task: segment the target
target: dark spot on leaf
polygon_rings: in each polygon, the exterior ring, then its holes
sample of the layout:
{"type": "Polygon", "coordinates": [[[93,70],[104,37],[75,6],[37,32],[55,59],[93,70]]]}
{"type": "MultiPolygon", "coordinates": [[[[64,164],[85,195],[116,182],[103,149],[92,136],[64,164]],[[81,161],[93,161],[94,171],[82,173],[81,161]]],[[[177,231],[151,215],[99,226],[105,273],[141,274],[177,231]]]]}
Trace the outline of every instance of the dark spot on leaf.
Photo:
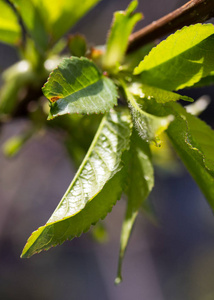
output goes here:
{"type": "Polygon", "coordinates": [[[55,102],[61,98],[59,96],[55,96],[50,99],[51,102],[55,102]]]}

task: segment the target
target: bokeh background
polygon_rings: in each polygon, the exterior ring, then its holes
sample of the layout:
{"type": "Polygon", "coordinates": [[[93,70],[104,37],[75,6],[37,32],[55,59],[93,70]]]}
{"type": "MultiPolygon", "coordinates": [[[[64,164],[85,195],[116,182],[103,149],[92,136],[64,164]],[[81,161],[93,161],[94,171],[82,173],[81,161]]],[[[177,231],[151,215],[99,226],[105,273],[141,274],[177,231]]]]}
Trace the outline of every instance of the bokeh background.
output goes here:
{"type": "MultiPolygon", "coordinates": [[[[158,225],[139,214],[131,239],[124,262],[122,284],[115,286],[114,281],[116,274],[120,231],[125,209],[125,204],[124,200],[119,201],[103,223],[108,231],[108,238],[106,243],[96,243],[91,234],[84,234],[79,238],[43,253],[36,255],[29,259],[20,259],[20,254],[27,239],[32,232],[47,221],[70,182],[75,172],[75,167],[71,164],[67,154],[62,145],[60,136],[51,132],[47,131],[32,138],[15,158],[9,159],[0,154],[0,299],[7,300],[25,299],[66,300],[90,300],[94,299],[113,300],[128,300],[132,299],[153,300],[214,300],[214,217],[203,195],[185,169],[181,166],[178,173],[168,175],[157,171],[156,178],[156,185],[150,199],[157,217],[158,225]]],[[[125,9],[130,2],[126,0],[103,0],[83,19],[71,31],[83,33],[92,44],[104,44],[112,18],[112,13],[116,10],[125,9]]],[[[145,19],[138,24],[138,29],[165,15],[186,2],[173,0],[152,0],[148,1],[140,1],[138,10],[144,12],[145,19]]],[[[18,119],[2,127],[0,135],[1,146],[9,137],[22,131],[29,124],[23,119],[18,119]]],[[[11,47],[0,44],[0,70],[3,70],[19,59],[11,47]]],[[[207,93],[214,102],[214,87],[203,89],[187,90],[186,94],[196,99],[207,93]]],[[[213,112],[214,106],[212,102],[207,111],[200,116],[214,128],[213,112]]]]}

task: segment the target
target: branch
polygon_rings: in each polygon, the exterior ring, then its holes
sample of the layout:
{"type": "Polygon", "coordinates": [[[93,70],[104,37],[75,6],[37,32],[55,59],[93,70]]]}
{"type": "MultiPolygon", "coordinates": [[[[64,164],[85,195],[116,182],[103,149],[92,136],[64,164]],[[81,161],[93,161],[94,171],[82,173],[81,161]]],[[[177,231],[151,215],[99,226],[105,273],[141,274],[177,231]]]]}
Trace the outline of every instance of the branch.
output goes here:
{"type": "Polygon", "coordinates": [[[191,0],[184,5],[172,12],[156,21],[152,22],[151,24],[136,32],[131,35],[129,41],[129,45],[127,51],[127,53],[133,52],[144,45],[157,39],[163,36],[174,32],[182,27],[197,23],[201,23],[213,17],[214,17],[214,0],[191,0]]]}

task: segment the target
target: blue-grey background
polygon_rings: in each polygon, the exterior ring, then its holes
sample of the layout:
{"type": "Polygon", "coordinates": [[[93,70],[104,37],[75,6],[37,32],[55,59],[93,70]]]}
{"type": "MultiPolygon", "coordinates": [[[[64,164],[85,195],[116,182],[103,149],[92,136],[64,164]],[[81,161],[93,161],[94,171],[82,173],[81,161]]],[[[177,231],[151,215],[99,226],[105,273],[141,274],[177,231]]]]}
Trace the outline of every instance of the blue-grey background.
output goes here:
{"type": "MultiPolygon", "coordinates": [[[[45,132],[30,140],[19,154],[14,159],[6,159],[0,152],[0,299],[7,300],[23,299],[58,300],[92,300],[96,299],[111,300],[128,300],[132,299],[153,300],[214,300],[214,217],[203,196],[184,168],[176,175],[166,176],[159,172],[156,177],[156,186],[152,194],[151,198],[159,223],[158,227],[141,215],[138,217],[125,259],[123,271],[124,277],[123,284],[114,287],[114,279],[116,275],[120,231],[126,203],[122,200],[118,202],[104,222],[109,232],[108,242],[104,244],[95,243],[89,234],[85,234],[80,238],[65,243],[61,246],[35,256],[30,259],[20,259],[19,256],[25,243],[31,232],[46,222],[69,184],[75,172],[61,143],[60,137],[52,132],[45,132]]],[[[129,1],[125,0],[103,0],[80,22],[71,31],[83,33],[92,44],[104,44],[112,18],[113,11],[127,8],[129,1]]],[[[139,11],[143,11],[145,19],[139,24],[139,28],[168,13],[186,2],[171,0],[152,0],[148,1],[139,1],[139,11]]],[[[9,137],[19,132],[29,124],[24,120],[16,120],[3,127],[0,137],[0,145],[9,137]]],[[[8,46],[0,44],[0,70],[4,69],[18,60],[14,50],[8,46]]],[[[208,88],[185,92],[196,99],[203,94],[209,94],[214,101],[214,88],[208,88]]],[[[214,127],[212,104],[208,111],[202,114],[202,118],[214,127]]]]}

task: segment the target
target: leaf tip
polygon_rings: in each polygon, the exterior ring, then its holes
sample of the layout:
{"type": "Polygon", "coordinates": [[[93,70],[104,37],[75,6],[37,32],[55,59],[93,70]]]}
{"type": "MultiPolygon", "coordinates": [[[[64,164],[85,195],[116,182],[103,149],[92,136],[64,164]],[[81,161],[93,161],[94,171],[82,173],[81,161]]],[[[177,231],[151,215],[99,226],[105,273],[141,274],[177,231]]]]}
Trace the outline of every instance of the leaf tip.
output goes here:
{"type": "Polygon", "coordinates": [[[114,280],[115,285],[119,285],[122,281],[122,276],[120,275],[116,277],[115,282],[114,280]]]}

